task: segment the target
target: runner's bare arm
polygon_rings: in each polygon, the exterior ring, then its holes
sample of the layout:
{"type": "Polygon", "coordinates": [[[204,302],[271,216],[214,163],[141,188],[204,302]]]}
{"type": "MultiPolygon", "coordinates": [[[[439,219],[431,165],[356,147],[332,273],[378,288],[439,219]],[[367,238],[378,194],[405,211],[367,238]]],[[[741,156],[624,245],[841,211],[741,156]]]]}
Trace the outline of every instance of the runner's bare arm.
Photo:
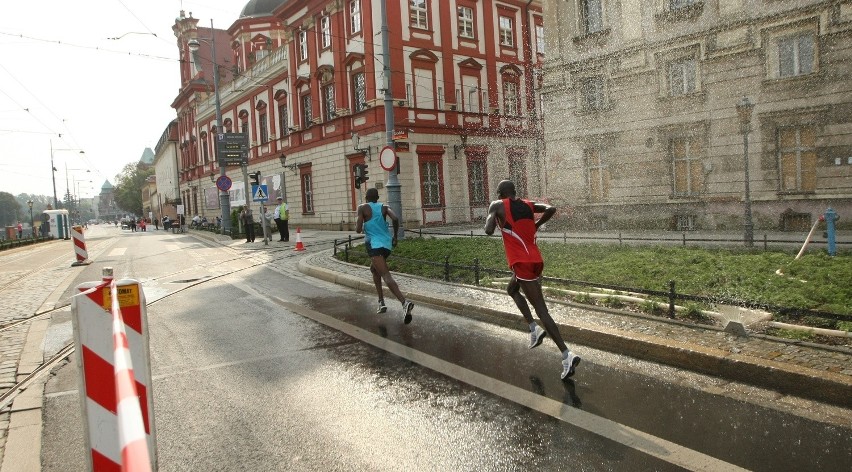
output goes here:
{"type": "Polygon", "coordinates": [[[393,231],[392,238],[392,245],[395,247],[397,243],[397,236],[399,229],[399,220],[397,216],[390,207],[384,204],[383,208],[385,216],[390,218],[392,222],[393,231]]]}
{"type": "Polygon", "coordinates": [[[542,225],[548,221],[556,212],[556,208],[550,205],[538,202],[534,202],[534,209],[535,213],[543,213],[541,217],[536,221],[536,229],[542,225]]]}
{"type": "Polygon", "coordinates": [[[498,218],[501,223],[504,217],[503,213],[504,213],[503,203],[502,200],[495,200],[490,204],[488,217],[487,217],[484,230],[487,235],[492,235],[498,223],[498,218]]]}
{"type": "Polygon", "coordinates": [[[365,219],[369,219],[371,217],[370,210],[369,206],[362,204],[358,206],[357,213],[356,226],[355,231],[359,234],[363,232],[363,226],[365,219]]]}

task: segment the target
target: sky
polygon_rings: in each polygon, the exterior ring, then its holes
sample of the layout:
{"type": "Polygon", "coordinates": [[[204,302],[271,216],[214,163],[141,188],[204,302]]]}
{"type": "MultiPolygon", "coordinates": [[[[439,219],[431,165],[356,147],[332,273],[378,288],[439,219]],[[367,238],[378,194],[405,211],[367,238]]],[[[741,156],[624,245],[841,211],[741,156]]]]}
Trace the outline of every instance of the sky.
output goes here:
{"type": "Polygon", "coordinates": [[[57,195],[61,201],[66,189],[84,199],[97,195],[107,180],[115,186],[117,176],[127,164],[138,162],[146,148],[154,149],[167,124],[177,115],[171,105],[180,88],[176,39],[171,29],[181,10],[198,19],[201,26],[225,29],[231,26],[248,0],[88,0],[82,1],[54,0],[18,1],[4,2],[0,23],[0,190],[16,196],[22,193],[53,196],[51,153],[52,145],[57,195]]]}

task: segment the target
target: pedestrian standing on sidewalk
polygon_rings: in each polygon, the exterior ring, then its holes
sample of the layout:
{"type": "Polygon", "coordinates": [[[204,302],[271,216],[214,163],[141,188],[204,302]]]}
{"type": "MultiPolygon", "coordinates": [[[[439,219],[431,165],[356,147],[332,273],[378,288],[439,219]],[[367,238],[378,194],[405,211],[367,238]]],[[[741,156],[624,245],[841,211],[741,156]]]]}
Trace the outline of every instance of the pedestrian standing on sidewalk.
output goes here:
{"type": "Polygon", "coordinates": [[[17,222],[17,225],[18,239],[21,239],[23,234],[23,226],[21,222],[17,222]]]}
{"type": "Polygon", "coordinates": [[[541,344],[545,335],[550,335],[562,353],[563,371],[560,378],[564,379],[573,376],[581,358],[569,351],[562,338],[557,326],[549,314],[542,291],[541,280],[544,265],[542,256],[536,243],[536,233],[538,228],[549,220],[556,213],[556,208],[546,204],[517,198],[514,182],[505,179],[497,185],[498,200],[491,202],[485,226],[485,233],[491,236],[499,225],[501,231],[506,257],[513,274],[506,289],[518,307],[530,328],[530,349],[541,344]],[[544,330],[535,323],[528,304],[528,299],[544,326],[544,330]],[[543,213],[537,222],[534,213],[543,213]]]}
{"type": "Polygon", "coordinates": [[[246,243],[251,243],[255,241],[254,222],[253,215],[251,209],[244,206],[241,206],[240,219],[245,228],[246,238],[247,238],[246,243]]]}
{"type": "Polygon", "coordinates": [[[288,208],[286,202],[283,202],[283,197],[277,197],[277,205],[275,208],[273,215],[273,219],[279,232],[280,242],[289,242],[289,230],[288,226],[289,214],[288,208]]]}
{"type": "Polygon", "coordinates": [[[367,203],[360,204],[357,210],[356,233],[365,233],[365,244],[367,252],[371,259],[370,269],[379,299],[377,313],[383,313],[387,311],[383,295],[382,280],[401,303],[404,319],[404,324],[409,324],[412,320],[413,303],[404,297],[388,268],[386,260],[397,243],[397,236],[399,228],[398,216],[386,205],[378,201],[378,190],[374,188],[369,188],[366,193],[367,203]],[[391,219],[393,230],[392,236],[388,229],[386,217],[391,219]]]}

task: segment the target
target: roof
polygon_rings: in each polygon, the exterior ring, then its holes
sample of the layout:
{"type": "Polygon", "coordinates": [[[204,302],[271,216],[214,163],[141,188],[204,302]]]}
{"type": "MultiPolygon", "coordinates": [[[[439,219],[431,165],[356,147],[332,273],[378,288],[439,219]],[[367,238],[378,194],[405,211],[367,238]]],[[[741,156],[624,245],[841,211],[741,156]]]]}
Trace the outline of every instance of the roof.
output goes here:
{"type": "Polygon", "coordinates": [[[155,159],[155,154],[151,148],[145,148],[140,159],[140,163],[148,165],[152,165],[155,159]]]}
{"type": "Polygon", "coordinates": [[[275,9],[276,9],[288,1],[289,0],[250,0],[245,6],[240,14],[240,18],[258,17],[271,16],[275,9]]]}

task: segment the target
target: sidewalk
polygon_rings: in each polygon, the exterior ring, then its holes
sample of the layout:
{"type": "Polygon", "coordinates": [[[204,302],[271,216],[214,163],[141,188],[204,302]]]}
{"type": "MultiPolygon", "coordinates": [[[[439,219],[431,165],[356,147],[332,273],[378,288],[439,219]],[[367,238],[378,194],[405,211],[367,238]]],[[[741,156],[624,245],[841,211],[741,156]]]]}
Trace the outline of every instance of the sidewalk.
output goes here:
{"type": "MultiPolygon", "coordinates": [[[[720,327],[703,326],[626,311],[588,307],[549,300],[548,304],[552,315],[569,344],[579,344],[773,390],[780,393],[831,404],[845,408],[852,408],[852,349],[795,341],[755,334],[740,336],[726,332],[720,327]]],[[[526,325],[511,299],[501,290],[455,284],[397,273],[393,274],[400,287],[412,300],[441,307],[456,314],[521,330],[526,325]]],[[[339,261],[333,258],[331,249],[308,253],[299,261],[299,270],[308,275],[370,293],[375,291],[368,268],[339,261]]],[[[308,247],[314,242],[345,238],[352,233],[320,230],[302,230],[302,237],[308,247]]],[[[228,237],[203,232],[197,236],[215,240],[221,244],[235,245],[228,237]]],[[[279,247],[254,243],[259,249],[279,247]]],[[[796,236],[786,235],[792,241],[796,236]]]]}

